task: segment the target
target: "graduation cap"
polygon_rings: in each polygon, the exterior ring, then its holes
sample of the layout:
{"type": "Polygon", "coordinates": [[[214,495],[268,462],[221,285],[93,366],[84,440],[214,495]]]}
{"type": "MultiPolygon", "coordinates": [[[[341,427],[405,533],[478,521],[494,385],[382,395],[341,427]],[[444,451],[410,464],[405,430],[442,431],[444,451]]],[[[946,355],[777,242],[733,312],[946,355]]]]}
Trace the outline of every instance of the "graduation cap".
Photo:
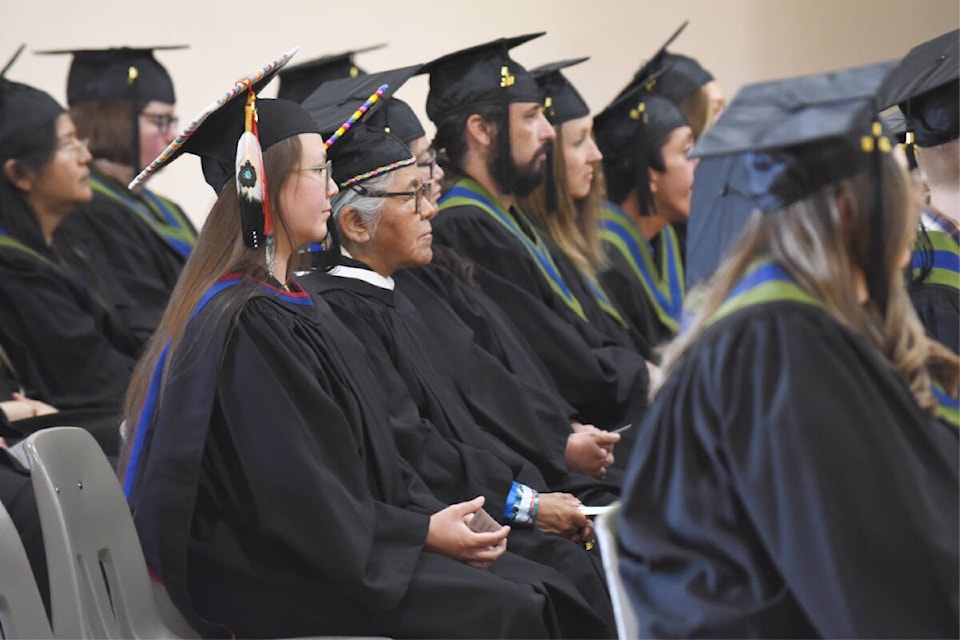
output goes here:
{"type": "Polygon", "coordinates": [[[652,94],[645,85],[639,84],[617,98],[594,118],[594,134],[604,159],[604,168],[609,177],[633,175],[639,198],[641,215],[652,215],[652,195],[649,190],[648,168],[651,162],[673,131],[682,126],[689,126],[686,118],[675,104],[666,98],[652,94]]]}
{"type": "MultiPolygon", "coordinates": [[[[699,139],[690,155],[704,159],[697,168],[689,227],[691,237],[710,237],[701,230],[704,225],[722,226],[729,222],[718,217],[733,215],[744,222],[753,210],[774,211],[812,195],[825,186],[867,170],[875,171],[870,207],[875,212],[882,204],[880,193],[880,154],[891,150],[891,144],[877,116],[878,92],[895,63],[887,62],[840,71],[748,85],[741,90],[713,126],[699,139]],[[721,174],[705,177],[712,170],[721,174]],[[722,157],[726,162],[712,161],[722,157]]],[[[874,215],[870,243],[870,265],[867,278],[872,297],[884,308],[886,302],[886,284],[882,275],[883,256],[881,218],[874,215]]],[[[688,256],[693,272],[710,273],[715,266],[698,264],[704,257],[691,246],[688,256]]],[[[727,241],[740,229],[727,226],[727,241]]]]}
{"type": "Polygon", "coordinates": [[[423,69],[430,74],[430,86],[426,104],[427,116],[438,125],[450,116],[478,105],[541,101],[540,89],[530,73],[508,56],[509,49],[544,35],[545,31],[508,38],[502,38],[445,55],[428,63],[423,69]]]}
{"type": "MultiPolygon", "coordinates": [[[[890,75],[881,93],[880,103],[883,108],[897,104],[906,117],[906,142],[910,147],[914,142],[921,147],[937,146],[960,137],[960,29],[942,35],[915,47],[904,57],[890,75]]],[[[912,149],[907,149],[911,165],[915,167],[912,149]]]]}
{"type": "Polygon", "coordinates": [[[166,70],[153,55],[153,51],[185,49],[187,45],[175,45],[144,48],[132,48],[126,47],[102,49],[48,50],[35,52],[44,55],[73,55],[67,82],[67,100],[69,106],[92,101],[130,101],[139,106],[154,101],[172,104],[176,102],[172,79],[166,70]]]}
{"type": "Polygon", "coordinates": [[[64,112],[63,107],[47,93],[24,84],[11,81],[3,77],[24,49],[23,44],[0,72],[0,162],[13,157],[22,150],[22,146],[38,129],[51,122],[64,112]]]}
{"type": "Polygon", "coordinates": [[[372,178],[415,164],[415,159],[406,143],[390,133],[378,128],[373,128],[364,123],[353,128],[330,152],[330,159],[333,164],[333,178],[341,188],[357,185],[372,178]]]}
{"type": "Polygon", "coordinates": [[[364,119],[365,126],[384,129],[406,142],[426,135],[419,121],[408,105],[391,96],[412,76],[422,72],[423,65],[417,64],[409,66],[350,78],[344,78],[326,82],[310,94],[301,105],[311,116],[325,135],[331,134],[350,116],[357,104],[367,98],[381,86],[388,85],[378,103],[371,107],[364,119]]]}
{"type": "Polygon", "coordinates": [[[545,115],[552,124],[558,125],[571,120],[587,116],[590,112],[589,107],[571,82],[563,75],[562,70],[589,60],[589,56],[546,64],[530,71],[541,90],[545,115]]]}
{"type": "Polygon", "coordinates": [[[280,84],[277,97],[301,103],[309,96],[322,84],[334,80],[345,78],[353,78],[366,75],[366,71],[356,65],[354,59],[355,55],[384,48],[386,43],[366,47],[328,55],[282,69],[279,74],[280,84]]]}
{"type": "Polygon", "coordinates": [[[715,78],[693,58],[668,52],[667,48],[676,40],[689,24],[688,19],[675,31],[650,59],[645,62],[635,74],[630,83],[617,95],[616,100],[633,91],[640,85],[647,85],[648,91],[664,97],[679,105],[685,98],[715,78]],[[654,78],[655,73],[660,75],[654,78]]]}

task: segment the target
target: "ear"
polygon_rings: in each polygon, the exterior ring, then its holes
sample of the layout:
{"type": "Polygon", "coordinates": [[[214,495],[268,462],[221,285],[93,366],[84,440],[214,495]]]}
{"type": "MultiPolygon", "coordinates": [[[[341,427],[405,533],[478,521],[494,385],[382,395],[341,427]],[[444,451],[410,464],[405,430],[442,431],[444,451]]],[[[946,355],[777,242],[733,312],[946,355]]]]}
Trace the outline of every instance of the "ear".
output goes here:
{"type": "Polygon", "coordinates": [[[466,129],[467,139],[472,140],[479,145],[483,147],[488,147],[492,146],[494,137],[494,125],[486,120],[478,114],[473,114],[468,119],[466,123],[466,129]]]}
{"type": "Polygon", "coordinates": [[[347,207],[339,213],[337,221],[341,232],[341,237],[348,243],[354,245],[361,245],[370,241],[371,235],[366,223],[358,213],[354,207],[347,207]]]}
{"type": "Polygon", "coordinates": [[[649,184],[650,194],[656,194],[658,190],[659,180],[661,174],[652,168],[648,167],[649,184]]]}
{"type": "Polygon", "coordinates": [[[32,188],[32,181],[25,176],[20,169],[19,164],[15,159],[9,159],[3,163],[3,172],[5,176],[14,186],[23,191],[30,191],[32,188]]]}

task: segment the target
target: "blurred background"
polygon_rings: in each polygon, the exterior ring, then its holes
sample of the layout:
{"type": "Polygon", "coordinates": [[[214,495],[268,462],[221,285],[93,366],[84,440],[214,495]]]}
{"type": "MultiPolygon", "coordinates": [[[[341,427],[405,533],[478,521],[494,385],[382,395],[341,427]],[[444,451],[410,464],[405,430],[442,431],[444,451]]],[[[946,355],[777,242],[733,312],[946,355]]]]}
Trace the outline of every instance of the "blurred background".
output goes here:
{"type": "MultiPolygon", "coordinates": [[[[478,4],[459,0],[369,0],[351,4],[326,0],[290,0],[260,1],[168,0],[148,3],[113,0],[88,0],[77,4],[53,0],[0,0],[4,26],[0,31],[0,60],[5,61],[23,41],[28,47],[7,77],[45,89],[64,104],[69,56],[34,56],[33,50],[188,44],[190,49],[156,54],[174,78],[181,127],[234,82],[296,44],[302,48],[292,64],[349,49],[384,43],[389,46],[357,56],[357,65],[370,72],[425,61],[452,51],[503,36],[542,31],[548,35],[513,50],[512,57],[528,68],[569,57],[590,56],[591,60],[566,72],[595,111],[602,109],[639,67],[686,18],[691,24],[670,49],[697,58],[720,82],[730,100],[743,83],[831,70],[900,57],[914,45],[960,26],[960,4],[955,0],[599,0],[488,0],[478,4]]],[[[199,227],[213,201],[213,193],[203,180],[197,158],[184,156],[152,180],[150,187],[180,203],[199,227]]],[[[409,81],[397,94],[418,111],[430,135],[433,129],[423,110],[428,85],[425,76],[409,81]]],[[[275,96],[275,82],[262,95],[275,96]]]]}

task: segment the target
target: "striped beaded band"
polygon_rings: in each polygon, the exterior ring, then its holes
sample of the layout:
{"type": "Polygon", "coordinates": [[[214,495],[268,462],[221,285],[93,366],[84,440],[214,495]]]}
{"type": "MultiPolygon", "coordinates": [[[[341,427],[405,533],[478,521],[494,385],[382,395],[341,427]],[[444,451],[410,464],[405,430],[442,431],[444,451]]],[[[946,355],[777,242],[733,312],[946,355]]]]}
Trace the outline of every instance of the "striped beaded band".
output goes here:
{"type": "Polygon", "coordinates": [[[388,88],[388,84],[384,84],[379,87],[377,91],[373,94],[351,115],[349,119],[334,132],[325,142],[325,148],[328,149],[340,139],[369,109],[380,100],[383,94],[388,88]]]}
{"type": "Polygon", "coordinates": [[[416,157],[406,159],[389,164],[350,178],[339,185],[342,189],[374,177],[392,171],[396,169],[414,164],[416,161],[416,157]]]}

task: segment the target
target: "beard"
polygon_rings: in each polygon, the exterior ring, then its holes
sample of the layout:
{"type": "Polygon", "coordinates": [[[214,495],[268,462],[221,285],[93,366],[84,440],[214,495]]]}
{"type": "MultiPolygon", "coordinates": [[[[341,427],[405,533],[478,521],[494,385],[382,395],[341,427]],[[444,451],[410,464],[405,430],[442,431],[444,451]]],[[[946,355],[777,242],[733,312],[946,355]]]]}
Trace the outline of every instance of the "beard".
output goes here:
{"type": "MultiPolygon", "coordinates": [[[[522,165],[518,165],[513,159],[510,153],[495,153],[488,161],[488,169],[499,189],[505,194],[512,194],[520,197],[524,197],[530,194],[544,181],[547,156],[552,148],[552,142],[546,142],[535,152],[530,160],[522,165]],[[499,158],[506,156],[510,160],[506,163],[498,162],[499,158]]],[[[497,144],[505,144],[498,140],[497,144]]]]}

